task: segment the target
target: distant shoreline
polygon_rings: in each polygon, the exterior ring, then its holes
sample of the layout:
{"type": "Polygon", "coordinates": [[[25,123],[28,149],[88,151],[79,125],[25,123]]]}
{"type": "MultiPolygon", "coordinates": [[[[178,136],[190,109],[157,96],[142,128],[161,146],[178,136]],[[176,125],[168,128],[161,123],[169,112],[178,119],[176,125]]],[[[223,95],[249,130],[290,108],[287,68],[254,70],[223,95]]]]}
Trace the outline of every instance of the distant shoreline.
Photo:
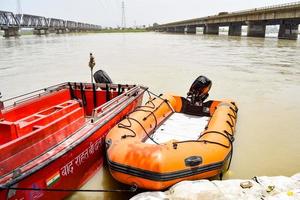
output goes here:
{"type": "Polygon", "coordinates": [[[123,29],[125,30],[117,29],[102,29],[104,30],[96,31],[90,31],[93,33],[129,33],[133,32],[131,33],[142,32],[149,32],[149,30],[143,29],[123,29]]]}
{"type": "MultiPolygon", "coordinates": [[[[65,34],[71,33],[70,34],[74,33],[78,34],[93,33],[136,33],[145,32],[149,32],[149,30],[145,29],[125,29],[123,30],[119,29],[101,29],[103,30],[94,31],[72,32],[66,32],[65,34]]],[[[20,35],[34,35],[33,30],[22,30],[18,33],[20,33],[20,35]]],[[[0,31],[0,36],[4,34],[4,32],[2,31],[0,31]]],[[[51,34],[52,34],[52,32],[48,33],[51,34]]]]}

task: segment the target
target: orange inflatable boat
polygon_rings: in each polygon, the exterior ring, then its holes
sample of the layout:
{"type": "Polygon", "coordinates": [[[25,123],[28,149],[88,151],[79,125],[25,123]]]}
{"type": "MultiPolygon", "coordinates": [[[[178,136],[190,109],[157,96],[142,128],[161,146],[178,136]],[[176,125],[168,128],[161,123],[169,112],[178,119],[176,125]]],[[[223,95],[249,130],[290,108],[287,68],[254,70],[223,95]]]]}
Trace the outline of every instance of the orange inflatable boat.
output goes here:
{"type": "Polygon", "coordinates": [[[140,188],[155,190],[161,190],[167,188],[180,181],[208,178],[220,175],[229,167],[232,158],[234,135],[237,117],[237,107],[235,103],[229,100],[217,101],[203,101],[208,97],[208,92],[211,86],[211,81],[203,76],[199,76],[191,87],[187,98],[169,94],[151,97],[145,105],[138,107],[109,132],[106,138],[107,156],[108,165],[111,173],[114,178],[123,183],[131,185],[135,185],[140,188]]]}

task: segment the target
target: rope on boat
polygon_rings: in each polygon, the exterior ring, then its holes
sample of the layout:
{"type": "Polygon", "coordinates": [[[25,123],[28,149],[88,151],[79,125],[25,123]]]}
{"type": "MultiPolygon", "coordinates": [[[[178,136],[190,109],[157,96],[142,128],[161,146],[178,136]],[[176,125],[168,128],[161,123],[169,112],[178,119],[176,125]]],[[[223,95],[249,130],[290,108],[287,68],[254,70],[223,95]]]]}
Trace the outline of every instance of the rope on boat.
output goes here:
{"type": "Polygon", "coordinates": [[[151,116],[152,115],[155,121],[154,131],[157,127],[158,123],[158,122],[156,117],[154,113],[154,111],[144,110],[146,109],[142,109],[140,108],[145,108],[141,106],[139,107],[134,111],[141,111],[145,112],[150,113],[149,115],[143,118],[143,121],[147,120],[149,116],[151,116]]]}
{"type": "MultiPolygon", "coordinates": [[[[118,124],[118,128],[121,128],[126,129],[132,132],[135,135],[124,135],[123,134],[122,139],[125,139],[127,137],[135,137],[136,135],[135,131],[130,128],[132,125],[132,124],[131,120],[137,122],[142,128],[146,134],[148,138],[152,140],[155,144],[159,145],[160,144],[156,142],[147,132],[144,126],[137,120],[133,118],[129,117],[128,116],[128,115],[124,118],[128,120],[129,124],[130,125],[126,125],[121,123],[118,124]]],[[[150,112],[152,112],[153,115],[155,120],[155,129],[157,126],[157,120],[155,114],[151,111],[146,110],[142,109],[137,109],[133,112],[139,111],[150,112]]],[[[139,107],[137,108],[139,108],[143,107],[141,106],[139,107]]],[[[133,113],[132,111],[130,114],[133,113]]]]}
{"type": "Polygon", "coordinates": [[[160,144],[155,141],[148,133],[142,124],[137,120],[133,118],[129,118],[132,120],[138,123],[144,131],[148,138],[152,140],[155,144],[160,145],[160,144]]]}
{"type": "Polygon", "coordinates": [[[235,109],[231,107],[230,108],[234,114],[234,117],[237,118],[237,115],[238,109],[235,109]]]}
{"type": "Polygon", "coordinates": [[[234,124],[234,119],[236,119],[235,116],[234,116],[229,113],[227,114],[230,118],[231,122],[231,124],[234,124]]]}
{"type": "Polygon", "coordinates": [[[184,141],[176,142],[173,143],[173,148],[176,149],[177,149],[178,144],[183,143],[187,143],[191,142],[195,143],[200,142],[214,144],[221,146],[225,148],[230,148],[231,146],[230,155],[229,163],[227,169],[227,170],[229,169],[231,164],[233,153],[233,149],[234,135],[233,137],[234,129],[233,131],[234,123],[234,119],[236,119],[238,110],[235,104],[233,103],[232,103],[235,107],[235,109],[231,107],[229,108],[233,111],[234,115],[232,115],[229,113],[228,112],[229,119],[230,117],[231,123],[228,121],[225,122],[229,125],[231,132],[230,134],[227,130],[222,131],[225,133],[223,133],[219,131],[208,131],[203,133],[198,139],[198,140],[188,140],[184,141]],[[200,140],[204,135],[208,134],[211,133],[219,134],[225,137],[229,141],[229,145],[226,145],[222,143],[212,141],[204,140],[200,140]]]}
{"type": "Polygon", "coordinates": [[[124,125],[126,124],[120,123],[118,124],[118,128],[122,128],[130,131],[134,134],[132,135],[124,135],[123,134],[122,139],[125,139],[127,137],[135,137],[136,135],[135,131],[130,128],[132,125],[132,124],[129,117],[127,116],[126,115],[125,120],[126,118],[129,123],[129,125],[124,125]]]}
{"type": "Polygon", "coordinates": [[[135,185],[134,185],[129,188],[131,189],[61,189],[43,188],[30,188],[12,187],[1,187],[0,185],[0,191],[3,190],[10,190],[27,191],[38,191],[55,192],[76,192],[99,193],[110,193],[114,192],[119,193],[124,193],[128,192],[133,193],[137,191],[138,187],[135,185]]]}
{"type": "Polygon", "coordinates": [[[233,129],[234,125],[232,124],[227,120],[226,122],[229,126],[231,130],[232,134],[234,131],[233,129]]]}
{"type": "Polygon", "coordinates": [[[161,98],[162,94],[158,95],[157,95],[154,93],[150,91],[147,92],[151,94],[152,94],[152,95],[157,97],[164,101],[165,103],[166,101],[166,103],[170,109],[171,109],[174,114],[175,111],[173,107],[172,107],[169,101],[169,100],[161,98]]]}
{"type": "Polygon", "coordinates": [[[144,131],[147,137],[153,142],[157,145],[161,145],[153,139],[146,130],[144,126],[137,120],[133,118],[127,117],[131,114],[138,111],[146,112],[151,113],[142,120],[145,120],[150,116],[152,115],[155,121],[155,126],[153,130],[157,129],[158,123],[157,119],[154,113],[154,111],[152,111],[144,109],[145,108],[155,109],[156,110],[161,107],[163,103],[167,103],[167,104],[174,113],[174,109],[171,107],[170,106],[167,99],[164,99],[160,97],[162,95],[157,95],[151,92],[147,89],[147,92],[149,96],[150,100],[143,106],[138,106],[137,109],[136,109],[128,114],[128,115],[124,118],[128,120],[129,124],[130,125],[127,125],[120,123],[118,125],[119,128],[123,128],[128,130],[132,132],[135,135],[123,135],[122,138],[123,139],[127,137],[135,137],[136,135],[136,133],[130,127],[132,126],[132,122],[130,120],[134,121],[139,124],[144,131]],[[157,107],[154,106],[156,105],[152,102],[157,98],[153,98],[152,99],[151,94],[163,100],[163,102],[157,107]],[[148,105],[146,104],[150,104],[150,106],[148,105]]]}
{"type": "MultiPolygon", "coordinates": [[[[196,140],[190,140],[175,142],[173,144],[173,148],[176,149],[178,144],[184,143],[195,142],[201,142],[215,144],[219,145],[225,148],[229,148],[233,146],[232,144],[233,144],[234,139],[233,132],[234,134],[233,126],[234,126],[232,122],[232,124],[228,121],[225,122],[229,125],[231,132],[232,133],[230,133],[225,130],[224,129],[224,133],[223,133],[219,131],[209,131],[205,132],[196,140]],[[216,142],[205,140],[200,140],[201,138],[210,133],[214,133],[219,134],[225,137],[229,141],[230,145],[226,145],[222,143],[216,142]]],[[[230,117],[233,115],[228,114],[228,115],[233,123],[233,119],[230,117]]]]}
{"type": "Polygon", "coordinates": [[[231,102],[232,106],[233,104],[235,108],[234,111],[236,114],[238,112],[238,108],[235,102],[231,102]]]}
{"type": "Polygon", "coordinates": [[[198,140],[191,140],[176,142],[173,143],[173,148],[176,149],[177,149],[178,144],[183,143],[187,143],[191,142],[192,143],[196,143],[198,142],[206,144],[206,143],[213,144],[221,146],[225,148],[230,148],[231,146],[230,155],[229,163],[227,169],[228,170],[230,168],[231,162],[233,155],[233,145],[234,137],[229,133],[225,130],[224,129],[224,133],[217,131],[210,131],[206,132],[200,136],[198,140]],[[214,133],[219,134],[223,136],[228,139],[229,143],[229,145],[227,145],[217,142],[206,140],[199,140],[200,138],[209,133],[214,133]]]}
{"type": "Polygon", "coordinates": [[[170,104],[168,100],[166,99],[161,98],[162,94],[161,95],[157,95],[147,89],[147,92],[149,96],[150,100],[143,106],[139,106],[133,111],[129,113],[126,117],[129,123],[129,125],[125,125],[121,123],[117,126],[120,128],[123,128],[128,130],[132,132],[135,135],[123,135],[122,137],[123,139],[127,137],[135,137],[136,135],[136,133],[131,129],[130,128],[132,124],[130,121],[131,120],[132,120],[139,124],[144,131],[148,138],[157,145],[161,145],[153,139],[146,130],[144,126],[137,120],[133,118],[129,118],[128,115],[138,111],[146,112],[151,113],[142,119],[145,121],[148,117],[152,115],[155,121],[155,126],[153,130],[156,130],[158,123],[156,115],[154,113],[155,110],[159,109],[165,102],[173,113],[175,112],[173,108],[170,104]],[[159,106],[155,107],[155,104],[152,102],[157,98],[163,100],[159,106]],[[148,110],[142,108],[146,108],[155,109],[154,111],[148,110]],[[152,99],[151,95],[151,94],[156,97],[152,99]],[[151,104],[151,106],[150,106],[146,104],[151,104]]]}

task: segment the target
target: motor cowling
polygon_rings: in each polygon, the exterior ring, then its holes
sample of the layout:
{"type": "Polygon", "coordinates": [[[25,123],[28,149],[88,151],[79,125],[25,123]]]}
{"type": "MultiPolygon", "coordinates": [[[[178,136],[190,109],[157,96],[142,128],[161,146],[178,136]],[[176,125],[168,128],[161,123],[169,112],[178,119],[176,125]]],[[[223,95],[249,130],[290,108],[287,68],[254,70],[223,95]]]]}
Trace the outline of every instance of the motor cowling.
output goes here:
{"type": "Polygon", "coordinates": [[[97,84],[98,83],[112,83],[112,80],[111,79],[106,72],[102,70],[98,70],[98,71],[94,73],[94,78],[97,84]]]}
{"type": "Polygon", "coordinates": [[[189,91],[187,95],[187,99],[189,99],[192,105],[201,105],[209,95],[208,93],[212,85],[212,81],[206,77],[204,76],[199,76],[193,83],[191,86],[189,91]]]}

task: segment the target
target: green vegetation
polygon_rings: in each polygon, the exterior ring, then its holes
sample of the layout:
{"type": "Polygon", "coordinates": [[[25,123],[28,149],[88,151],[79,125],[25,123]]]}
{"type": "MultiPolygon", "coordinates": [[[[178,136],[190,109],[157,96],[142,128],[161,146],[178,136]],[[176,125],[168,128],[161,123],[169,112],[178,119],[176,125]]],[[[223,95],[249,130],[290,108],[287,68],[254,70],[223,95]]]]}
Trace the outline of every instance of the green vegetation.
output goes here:
{"type": "Polygon", "coordinates": [[[33,30],[22,30],[18,33],[21,35],[33,35],[33,30]]]}
{"type": "Polygon", "coordinates": [[[93,33],[129,33],[144,32],[148,32],[148,30],[144,29],[136,29],[128,28],[126,29],[104,29],[97,31],[90,31],[93,33]]]}

